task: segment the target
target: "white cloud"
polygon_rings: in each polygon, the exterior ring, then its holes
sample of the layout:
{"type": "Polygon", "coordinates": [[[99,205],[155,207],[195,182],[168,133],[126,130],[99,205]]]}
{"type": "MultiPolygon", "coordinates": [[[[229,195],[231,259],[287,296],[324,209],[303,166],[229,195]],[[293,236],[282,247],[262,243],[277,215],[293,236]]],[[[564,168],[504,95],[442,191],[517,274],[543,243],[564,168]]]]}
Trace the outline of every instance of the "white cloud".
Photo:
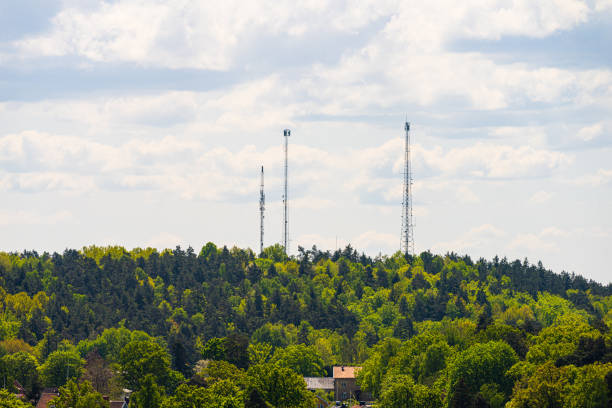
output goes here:
{"type": "Polygon", "coordinates": [[[477,194],[474,193],[471,189],[464,185],[458,186],[456,194],[457,200],[462,203],[467,204],[472,204],[479,203],[480,199],[477,194]]]}
{"type": "Polygon", "coordinates": [[[438,253],[444,253],[452,251],[459,252],[482,252],[484,247],[490,244],[490,241],[499,239],[505,236],[506,232],[490,224],[485,224],[473,228],[464,233],[460,236],[450,241],[439,242],[433,245],[432,249],[438,253]]]}
{"type": "Polygon", "coordinates": [[[304,196],[291,201],[291,207],[296,209],[319,210],[328,209],[333,207],[337,207],[338,203],[332,200],[324,198],[311,196],[304,196]]]}
{"type": "Polygon", "coordinates": [[[17,226],[30,225],[53,225],[66,222],[72,219],[73,217],[71,213],[65,210],[53,213],[43,214],[33,211],[19,210],[13,211],[0,209],[0,225],[5,226],[9,226],[13,225],[17,226]]]}
{"type": "Polygon", "coordinates": [[[612,0],[596,0],[595,4],[596,2],[595,10],[602,12],[603,11],[607,11],[612,10],[612,0]]]}
{"type": "Polygon", "coordinates": [[[582,140],[587,142],[592,140],[600,136],[603,132],[603,123],[598,123],[593,125],[580,129],[577,134],[578,138],[582,140]]]}
{"type": "Polygon", "coordinates": [[[45,172],[11,173],[0,173],[0,190],[7,191],[16,191],[36,193],[57,191],[58,192],[63,192],[80,193],[97,189],[95,183],[92,177],[71,173],[45,172]]]}
{"type": "MultiPolygon", "coordinates": [[[[532,68],[524,64],[498,64],[478,53],[454,53],[445,50],[448,42],[467,38],[496,39],[506,35],[544,37],[561,30],[568,30],[588,20],[590,9],[584,1],[572,0],[514,1],[498,0],[486,2],[475,0],[460,2],[446,0],[429,3],[408,3],[394,0],[333,2],[324,0],[242,2],[231,0],[216,5],[188,0],[166,1],[123,0],[111,3],[103,2],[97,7],[79,7],[78,3],[72,3],[55,17],[50,31],[20,40],[17,45],[24,53],[32,55],[78,55],[93,61],[123,61],[146,66],[224,70],[236,68],[245,49],[253,48],[258,38],[304,37],[322,32],[357,33],[377,21],[385,21],[385,26],[362,47],[345,52],[338,66],[326,66],[317,63],[300,78],[291,78],[291,86],[260,82],[240,86],[244,94],[233,92],[218,101],[223,106],[232,105],[233,109],[225,109],[217,120],[219,126],[233,126],[241,120],[250,122],[281,123],[293,113],[352,114],[375,110],[386,110],[393,105],[411,103],[428,106],[446,98],[461,98],[477,109],[496,109],[527,102],[553,102],[577,100],[587,104],[593,96],[588,91],[608,85],[612,82],[610,71],[574,72],[556,68],[532,68]],[[260,92],[277,96],[298,95],[310,100],[290,104],[276,103],[273,110],[257,99],[258,111],[250,116],[243,107],[251,108],[260,92]],[[256,89],[252,87],[274,85],[274,90],[256,89]]],[[[160,118],[195,114],[193,105],[170,104],[161,106],[160,118]]],[[[150,113],[153,107],[129,102],[128,109],[119,109],[131,118],[138,117],[138,108],[150,113]]]]}
{"type": "Polygon", "coordinates": [[[65,169],[68,165],[71,170],[81,169],[85,166],[90,166],[114,168],[122,167],[122,152],[104,144],[92,142],[75,137],[68,137],[30,131],[26,131],[19,134],[12,134],[0,138],[0,163],[11,168],[26,170],[41,168],[48,170],[65,169]]]}
{"type": "Polygon", "coordinates": [[[101,2],[98,7],[83,7],[78,3],[73,3],[55,16],[50,32],[22,39],[16,43],[25,52],[34,55],[60,56],[65,55],[79,55],[93,61],[126,61],[153,66],[223,70],[231,68],[246,44],[252,43],[254,38],[267,35],[298,37],[322,30],[332,30],[342,32],[352,32],[392,11],[394,2],[375,2],[355,4],[347,4],[345,9],[325,0],[240,2],[236,0],[230,0],[219,3],[202,2],[187,0],[165,1],[122,0],[115,2],[101,2]]]}
{"type": "Polygon", "coordinates": [[[295,249],[299,245],[309,249],[313,244],[322,249],[328,249],[332,250],[345,248],[349,244],[359,252],[364,252],[368,254],[389,253],[395,252],[399,246],[399,240],[398,236],[373,230],[369,230],[349,238],[340,236],[336,237],[331,237],[318,234],[304,234],[299,236],[295,241],[295,249]]]}
{"type": "Polygon", "coordinates": [[[172,249],[179,245],[183,246],[183,247],[187,246],[184,241],[181,237],[175,234],[167,232],[163,232],[156,235],[147,241],[144,247],[148,247],[155,248],[159,250],[162,250],[167,248],[172,249]]]}
{"type": "Polygon", "coordinates": [[[571,234],[569,232],[561,229],[557,227],[548,227],[543,229],[539,234],[543,237],[567,237],[571,234]]]}
{"type": "Polygon", "coordinates": [[[526,145],[544,149],[548,143],[548,132],[551,131],[544,126],[499,126],[491,129],[489,133],[492,136],[498,139],[504,140],[506,142],[514,142],[518,145],[526,145]]]}
{"type": "Polygon", "coordinates": [[[569,232],[556,227],[548,227],[543,229],[538,233],[527,233],[517,234],[508,245],[508,248],[513,251],[520,251],[524,253],[535,253],[560,252],[559,239],[569,237],[569,232]]]}
{"type": "Polygon", "coordinates": [[[587,233],[597,238],[607,238],[611,236],[612,236],[612,230],[608,230],[599,226],[598,226],[590,228],[587,232],[587,233]]]}
{"type": "Polygon", "coordinates": [[[324,114],[333,115],[378,111],[384,112],[394,106],[412,104],[423,106],[439,105],[454,99],[457,106],[486,110],[493,110],[536,103],[554,104],[561,102],[572,102],[586,105],[602,98],[609,98],[612,92],[608,87],[612,81],[612,75],[609,70],[575,71],[557,68],[533,68],[526,64],[498,64],[486,56],[476,53],[451,53],[442,49],[434,51],[416,50],[391,36],[377,36],[363,49],[344,56],[339,64],[333,67],[317,66],[314,75],[302,81],[309,97],[319,102],[319,108],[324,114]]]}
{"type": "Polygon", "coordinates": [[[554,194],[546,191],[541,190],[535,193],[530,197],[529,201],[533,203],[540,204],[547,202],[552,198],[554,194]]]}
{"type": "Polygon", "coordinates": [[[520,178],[547,175],[564,164],[572,163],[572,156],[564,153],[524,146],[518,147],[503,145],[487,144],[480,142],[465,148],[454,148],[446,151],[440,147],[425,151],[420,145],[415,146],[417,160],[421,159],[426,167],[437,170],[446,175],[466,175],[479,178],[520,178]]]}
{"type": "Polygon", "coordinates": [[[283,80],[275,75],[243,82],[229,88],[204,92],[180,91],[143,92],[124,95],[112,94],[75,99],[43,100],[32,102],[7,102],[4,109],[0,109],[0,118],[28,123],[29,129],[39,129],[48,133],[50,126],[58,127],[63,125],[71,129],[83,130],[82,136],[117,138],[149,137],[153,133],[157,138],[164,129],[177,129],[183,134],[214,137],[244,133],[251,135],[278,128],[284,124],[291,125],[294,116],[304,113],[303,100],[297,100],[283,80]],[[31,117],[36,117],[37,121],[31,124],[31,117]]]}
{"type": "Polygon", "coordinates": [[[324,236],[320,234],[312,234],[303,234],[299,235],[296,239],[291,242],[292,243],[291,247],[297,248],[299,246],[310,249],[314,245],[323,250],[334,250],[337,248],[343,248],[344,241],[340,238],[334,237],[324,236]]]}
{"type": "Polygon", "coordinates": [[[97,7],[85,7],[77,2],[70,3],[54,17],[52,27],[49,32],[20,40],[17,44],[26,52],[45,55],[80,55],[94,61],[130,61],[148,65],[159,65],[173,68],[182,67],[194,67],[208,69],[227,69],[232,65],[243,43],[263,35],[301,37],[321,30],[354,33],[376,20],[385,19],[388,23],[383,32],[385,36],[397,39],[407,45],[428,49],[452,38],[471,38],[498,39],[504,35],[519,35],[541,37],[585,23],[590,9],[585,2],[573,0],[546,0],[535,3],[524,0],[511,2],[502,0],[485,2],[474,0],[459,3],[448,0],[431,3],[408,3],[396,1],[360,1],[334,2],[323,0],[242,2],[231,0],[216,4],[185,0],[165,1],[123,0],[115,2],[100,2],[97,7]]]}
{"type": "MultiPolygon", "coordinates": [[[[0,189],[29,192],[62,191],[81,193],[97,190],[145,190],[169,192],[186,199],[200,199],[214,201],[250,199],[257,192],[259,183],[257,170],[262,164],[266,169],[267,186],[280,186],[283,154],[281,145],[262,149],[246,144],[238,150],[208,146],[196,138],[168,136],[158,139],[133,138],[119,145],[92,141],[74,136],[61,136],[31,131],[0,137],[0,189]]],[[[378,146],[333,152],[296,143],[290,146],[291,179],[290,190],[296,206],[317,209],[331,208],[339,198],[346,203],[347,197],[373,204],[401,202],[402,140],[398,138],[384,142],[378,146]]],[[[417,194],[422,188],[452,190],[460,203],[469,204],[481,202],[471,182],[480,179],[521,179],[549,176],[562,164],[571,162],[571,157],[565,154],[542,149],[478,143],[467,147],[445,149],[437,145],[428,150],[419,145],[414,146],[416,174],[427,174],[435,179],[415,183],[414,190],[417,194]]]]}
{"type": "Polygon", "coordinates": [[[612,170],[604,169],[600,169],[595,173],[591,174],[587,174],[579,177],[572,180],[573,183],[579,185],[583,185],[595,187],[606,185],[612,181],[612,170]]]}
{"type": "Polygon", "coordinates": [[[368,253],[392,252],[391,248],[399,248],[399,240],[397,235],[370,230],[362,233],[355,237],[353,239],[351,243],[354,248],[359,249],[368,253]]]}
{"type": "Polygon", "coordinates": [[[520,251],[532,251],[541,253],[544,252],[555,252],[560,251],[556,243],[550,241],[538,235],[538,234],[529,233],[527,234],[520,234],[510,242],[509,247],[511,250],[520,251]]]}

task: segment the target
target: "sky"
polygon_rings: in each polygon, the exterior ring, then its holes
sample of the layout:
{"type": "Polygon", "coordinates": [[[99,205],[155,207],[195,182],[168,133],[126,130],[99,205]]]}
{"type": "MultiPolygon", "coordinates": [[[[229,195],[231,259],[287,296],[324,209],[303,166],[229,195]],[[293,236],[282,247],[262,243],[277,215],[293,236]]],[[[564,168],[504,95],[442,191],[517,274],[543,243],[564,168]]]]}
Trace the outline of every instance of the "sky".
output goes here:
{"type": "Polygon", "coordinates": [[[474,258],[499,256],[542,263],[555,272],[574,272],[603,283],[612,282],[608,253],[612,244],[612,0],[462,0],[404,1],[386,0],[196,1],[184,0],[2,0],[0,10],[0,251],[59,251],[91,245],[170,248],[192,246],[197,252],[208,240],[220,245],[259,248],[259,169],[264,165],[266,198],[265,246],[282,241],[283,129],[292,129],[289,145],[289,252],[296,254],[298,246],[335,250],[348,244],[372,256],[395,253],[400,245],[404,120],[411,121],[415,251],[467,254],[474,258]]]}

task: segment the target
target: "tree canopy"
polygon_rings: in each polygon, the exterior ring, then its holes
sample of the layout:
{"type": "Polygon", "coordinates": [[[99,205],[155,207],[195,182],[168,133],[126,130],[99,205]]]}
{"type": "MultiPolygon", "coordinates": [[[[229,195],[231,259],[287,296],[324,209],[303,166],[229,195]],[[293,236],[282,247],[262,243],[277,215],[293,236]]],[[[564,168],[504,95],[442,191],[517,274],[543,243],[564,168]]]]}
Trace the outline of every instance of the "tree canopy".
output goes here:
{"type": "Polygon", "coordinates": [[[358,384],[383,406],[513,407],[542,406],[587,407],[607,406],[612,400],[612,285],[602,285],[574,274],[550,272],[540,263],[501,258],[475,260],[452,253],[438,255],[427,252],[412,256],[400,253],[372,258],[348,246],[333,252],[299,248],[297,256],[286,256],[281,246],[271,246],[258,255],[248,249],[219,247],[210,242],[197,251],[192,248],[157,251],[151,248],[91,247],[51,254],[32,251],[0,254],[0,370],[6,390],[0,395],[0,404],[15,400],[13,393],[35,400],[43,387],[62,387],[58,404],[99,404],[101,394],[120,398],[124,388],[132,390],[132,405],[151,407],[311,407],[314,396],[306,387],[303,376],[329,376],[334,365],[359,365],[358,384]]]}

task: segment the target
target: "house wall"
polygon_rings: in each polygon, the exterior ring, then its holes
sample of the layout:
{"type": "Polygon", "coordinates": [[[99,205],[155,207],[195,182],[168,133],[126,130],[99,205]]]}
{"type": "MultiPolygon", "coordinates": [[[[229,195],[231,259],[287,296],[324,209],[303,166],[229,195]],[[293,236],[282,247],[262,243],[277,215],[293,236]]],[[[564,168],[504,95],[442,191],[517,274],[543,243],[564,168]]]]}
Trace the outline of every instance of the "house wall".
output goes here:
{"type": "Polygon", "coordinates": [[[340,378],[335,380],[335,399],[338,401],[343,401],[355,396],[355,391],[359,389],[356,383],[356,379],[340,378]]]}
{"type": "Polygon", "coordinates": [[[350,398],[354,398],[359,401],[371,401],[372,397],[370,393],[366,392],[362,392],[359,386],[356,382],[356,379],[345,378],[339,378],[335,380],[335,386],[334,393],[336,401],[342,401],[346,400],[350,398]]]}

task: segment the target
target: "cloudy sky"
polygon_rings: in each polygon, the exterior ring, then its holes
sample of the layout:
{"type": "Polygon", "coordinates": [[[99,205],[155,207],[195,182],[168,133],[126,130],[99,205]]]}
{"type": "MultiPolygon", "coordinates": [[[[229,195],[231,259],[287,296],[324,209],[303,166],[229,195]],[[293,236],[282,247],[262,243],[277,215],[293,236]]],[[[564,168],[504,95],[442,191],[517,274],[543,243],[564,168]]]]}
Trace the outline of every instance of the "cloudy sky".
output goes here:
{"type": "Polygon", "coordinates": [[[258,194],[260,165],[265,165],[267,203],[265,245],[282,240],[282,130],[290,127],[290,248],[317,246],[331,250],[349,243],[370,255],[398,250],[401,219],[403,120],[412,122],[416,250],[467,253],[474,258],[498,255],[541,262],[556,271],[573,271],[605,283],[612,281],[608,252],[612,244],[612,0],[465,0],[405,1],[383,0],[200,1],[180,0],[3,0],[0,7],[0,250],[60,250],[93,244],[168,247],[192,245],[197,251],[206,241],[257,249],[259,236],[258,194]]]}

